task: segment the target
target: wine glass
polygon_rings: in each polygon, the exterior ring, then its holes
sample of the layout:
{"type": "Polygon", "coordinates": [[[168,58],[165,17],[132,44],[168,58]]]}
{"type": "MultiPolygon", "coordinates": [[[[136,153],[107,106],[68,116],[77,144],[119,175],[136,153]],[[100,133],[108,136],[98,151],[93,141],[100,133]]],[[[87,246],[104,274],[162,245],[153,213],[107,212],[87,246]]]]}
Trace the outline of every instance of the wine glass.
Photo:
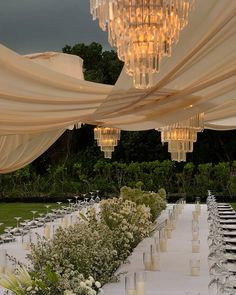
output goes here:
{"type": "Polygon", "coordinates": [[[19,226],[19,222],[21,218],[22,217],[13,217],[15,218],[17,223],[16,227],[18,230],[19,226]]]}
{"type": "Polygon", "coordinates": [[[46,209],[46,214],[50,213],[49,212],[49,207],[50,209],[51,205],[45,205],[46,209]]]}

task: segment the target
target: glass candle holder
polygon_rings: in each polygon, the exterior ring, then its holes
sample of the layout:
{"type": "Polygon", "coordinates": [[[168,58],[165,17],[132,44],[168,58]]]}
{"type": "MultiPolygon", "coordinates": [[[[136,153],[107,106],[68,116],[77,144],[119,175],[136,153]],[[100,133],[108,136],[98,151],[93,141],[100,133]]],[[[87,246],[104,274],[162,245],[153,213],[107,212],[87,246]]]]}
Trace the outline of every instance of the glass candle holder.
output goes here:
{"type": "Polygon", "coordinates": [[[198,215],[196,211],[193,211],[192,214],[192,220],[194,221],[198,221],[198,215]]]}
{"type": "Polygon", "coordinates": [[[196,211],[199,216],[201,212],[201,205],[198,203],[196,203],[195,206],[195,211],[196,211]]]}
{"type": "Polygon", "coordinates": [[[199,230],[199,225],[198,220],[192,220],[192,231],[196,231],[199,230]]]}
{"type": "Polygon", "coordinates": [[[46,226],[44,228],[44,236],[46,239],[50,239],[51,237],[51,228],[50,224],[46,224],[46,226]]]}
{"type": "Polygon", "coordinates": [[[156,251],[156,247],[152,245],[151,246],[151,260],[152,264],[151,269],[153,271],[159,271],[160,269],[160,256],[158,251],[156,251]]]}
{"type": "Polygon", "coordinates": [[[200,251],[200,240],[192,240],[192,253],[199,253],[200,251]]]}
{"type": "Polygon", "coordinates": [[[190,272],[191,276],[199,276],[200,274],[200,260],[198,259],[190,259],[190,272]]]}
{"type": "Polygon", "coordinates": [[[159,240],[160,246],[160,251],[162,252],[166,252],[167,250],[167,239],[165,238],[160,238],[160,242],[159,240]]]}
{"type": "Polygon", "coordinates": [[[143,259],[144,269],[148,271],[151,271],[152,269],[152,264],[151,253],[149,252],[144,252],[143,255],[143,259]]]}
{"type": "Polygon", "coordinates": [[[126,276],[125,279],[125,294],[128,295],[136,295],[135,279],[134,274],[132,275],[126,276]]]}
{"type": "Polygon", "coordinates": [[[23,250],[28,251],[31,249],[32,239],[32,232],[30,232],[26,235],[23,235],[22,238],[22,246],[23,250]]]}
{"type": "Polygon", "coordinates": [[[172,228],[167,226],[165,229],[166,233],[166,235],[167,239],[171,239],[172,235],[172,228]]]}
{"type": "Polygon", "coordinates": [[[145,295],[145,287],[146,277],[146,273],[144,272],[136,272],[135,275],[135,281],[136,291],[136,295],[145,295]]]}
{"type": "Polygon", "coordinates": [[[154,237],[154,245],[156,249],[157,252],[160,252],[160,246],[159,241],[159,237],[154,237]]]}
{"type": "Polygon", "coordinates": [[[199,240],[199,230],[196,226],[196,229],[195,227],[193,231],[192,229],[192,240],[197,241],[195,240],[199,240]]]}
{"type": "Polygon", "coordinates": [[[2,273],[4,274],[6,270],[7,266],[7,251],[5,249],[1,249],[0,252],[0,274],[2,273]]]}

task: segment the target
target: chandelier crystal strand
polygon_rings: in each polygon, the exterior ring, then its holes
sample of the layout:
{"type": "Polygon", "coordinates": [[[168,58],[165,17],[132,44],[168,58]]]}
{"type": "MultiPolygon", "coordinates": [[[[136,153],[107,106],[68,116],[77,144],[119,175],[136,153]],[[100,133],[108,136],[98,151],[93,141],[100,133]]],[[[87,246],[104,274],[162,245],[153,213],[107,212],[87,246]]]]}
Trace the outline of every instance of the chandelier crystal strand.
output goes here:
{"type": "Polygon", "coordinates": [[[197,140],[197,133],[204,130],[204,113],[199,113],[191,118],[159,128],[158,130],[161,131],[161,141],[164,145],[164,143],[168,143],[168,152],[171,153],[171,160],[179,162],[186,161],[186,154],[193,151],[193,145],[197,140]]]}
{"type": "Polygon", "coordinates": [[[186,162],[186,152],[172,152],[171,155],[171,159],[172,161],[181,162],[186,162]]]}
{"type": "Polygon", "coordinates": [[[171,50],[172,44],[178,42],[180,32],[188,23],[189,12],[195,0],[90,0],[90,9],[94,19],[98,19],[102,31],[108,29],[108,41],[114,47],[116,47],[119,59],[125,62],[125,67],[128,74],[133,76],[134,84],[136,88],[147,88],[152,86],[153,74],[158,72],[160,61],[163,56],[171,56],[171,50]]]}
{"type": "Polygon", "coordinates": [[[97,127],[95,128],[94,129],[94,138],[97,142],[97,144],[100,148],[103,153],[104,151],[104,157],[106,158],[110,158],[110,160],[112,156],[112,152],[114,152],[115,146],[117,146],[120,139],[120,129],[116,128],[104,127],[97,127]]]}

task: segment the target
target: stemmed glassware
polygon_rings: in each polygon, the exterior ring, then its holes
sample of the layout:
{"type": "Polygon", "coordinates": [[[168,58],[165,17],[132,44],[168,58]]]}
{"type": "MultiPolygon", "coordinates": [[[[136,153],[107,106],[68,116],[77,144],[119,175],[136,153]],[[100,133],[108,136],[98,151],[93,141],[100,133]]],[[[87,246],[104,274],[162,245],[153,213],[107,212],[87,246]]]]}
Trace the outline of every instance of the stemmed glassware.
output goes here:
{"type": "Polygon", "coordinates": [[[233,291],[232,285],[228,280],[230,273],[227,267],[227,262],[225,250],[225,245],[224,234],[220,222],[220,218],[218,210],[218,206],[215,197],[208,190],[207,204],[208,212],[209,234],[208,238],[209,250],[208,260],[209,266],[209,271],[211,278],[211,280],[208,286],[209,293],[210,295],[217,294],[235,294],[235,290],[233,291]]]}
{"type": "Polygon", "coordinates": [[[45,205],[46,209],[46,213],[48,216],[49,211],[49,207],[50,209],[51,205],[45,205]]]}

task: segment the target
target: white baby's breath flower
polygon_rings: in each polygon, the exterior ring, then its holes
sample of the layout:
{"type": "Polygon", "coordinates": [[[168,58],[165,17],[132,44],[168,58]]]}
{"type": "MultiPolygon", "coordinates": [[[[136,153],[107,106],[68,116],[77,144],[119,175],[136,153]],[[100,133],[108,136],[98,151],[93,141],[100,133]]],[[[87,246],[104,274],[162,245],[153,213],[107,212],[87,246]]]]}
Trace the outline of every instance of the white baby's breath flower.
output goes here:
{"type": "Polygon", "coordinates": [[[73,291],[69,290],[65,290],[67,291],[64,291],[64,295],[76,295],[73,291]]]}
{"type": "Polygon", "coordinates": [[[96,280],[95,285],[97,288],[101,288],[101,284],[98,280],[97,282],[96,280]]]}
{"type": "Polygon", "coordinates": [[[92,276],[89,276],[89,279],[93,284],[95,280],[94,279],[92,276]]]}
{"type": "Polygon", "coordinates": [[[80,285],[81,288],[86,288],[86,286],[85,282],[82,282],[81,280],[80,285]]]}
{"type": "Polygon", "coordinates": [[[89,280],[87,280],[85,281],[86,285],[87,285],[91,287],[92,286],[92,282],[89,280]]]}

